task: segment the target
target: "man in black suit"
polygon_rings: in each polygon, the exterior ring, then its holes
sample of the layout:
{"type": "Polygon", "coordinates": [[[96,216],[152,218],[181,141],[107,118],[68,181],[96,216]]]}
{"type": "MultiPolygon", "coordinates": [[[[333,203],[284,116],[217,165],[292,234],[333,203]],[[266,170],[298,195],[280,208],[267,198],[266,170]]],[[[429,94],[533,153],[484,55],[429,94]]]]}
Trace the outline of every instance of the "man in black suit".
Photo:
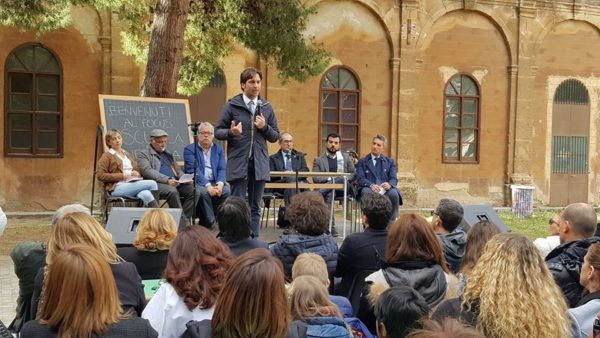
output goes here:
{"type": "MultiPolygon", "coordinates": [[[[295,171],[304,172],[309,171],[305,158],[305,154],[294,149],[293,148],[293,137],[289,132],[280,133],[279,145],[281,149],[269,157],[270,167],[270,171],[295,171]]],[[[286,207],[290,202],[292,197],[299,192],[294,189],[272,189],[271,192],[283,195],[286,207]]],[[[277,183],[292,183],[296,182],[296,177],[279,177],[271,176],[270,182],[277,183]]],[[[286,214],[285,218],[277,222],[280,227],[289,227],[286,214]]],[[[307,181],[306,177],[301,177],[297,180],[301,183],[306,183],[307,181]]]]}

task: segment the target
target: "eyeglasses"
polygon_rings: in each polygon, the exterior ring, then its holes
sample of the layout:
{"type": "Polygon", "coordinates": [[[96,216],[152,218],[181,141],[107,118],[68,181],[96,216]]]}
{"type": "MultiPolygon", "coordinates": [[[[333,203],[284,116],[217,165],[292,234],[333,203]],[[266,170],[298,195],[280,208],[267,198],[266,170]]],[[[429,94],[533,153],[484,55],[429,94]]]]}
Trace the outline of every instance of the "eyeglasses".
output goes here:
{"type": "Polygon", "coordinates": [[[199,134],[204,136],[208,136],[213,134],[213,132],[205,131],[201,131],[203,132],[199,132],[199,134]]]}
{"type": "Polygon", "coordinates": [[[293,140],[282,140],[282,143],[293,143],[293,140]]]}
{"type": "Polygon", "coordinates": [[[433,215],[439,216],[439,215],[435,210],[431,210],[430,213],[431,216],[435,216],[433,215]]]}
{"type": "Polygon", "coordinates": [[[559,222],[558,222],[552,218],[550,220],[549,218],[548,224],[551,225],[555,225],[560,226],[559,222]]]}
{"type": "Polygon", "coordinates": [[[593,338],[600,337],[600,319],[597,317],[596,317],[593,324],[593,338]]]}

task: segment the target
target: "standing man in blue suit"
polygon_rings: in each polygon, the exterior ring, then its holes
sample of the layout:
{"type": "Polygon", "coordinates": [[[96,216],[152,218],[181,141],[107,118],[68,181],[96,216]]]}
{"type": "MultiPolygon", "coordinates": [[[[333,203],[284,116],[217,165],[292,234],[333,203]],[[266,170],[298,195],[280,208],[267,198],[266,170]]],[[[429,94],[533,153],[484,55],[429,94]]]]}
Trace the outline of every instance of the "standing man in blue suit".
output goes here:
{"type": "Polygon", "coordinates": [[[228,161],[226,178],[231,187],[231,195],[243,197],[247,196],[250,207],[252,220],[251,224],[254,237],[259,237],[260,211],[260,202],[264,193],[265,182],[270,178],[269,160],[267,142],[273,143],[279,141],[279,132],[276,118],[272,106],[263,98],[259,96],[261,88],[262,73],[255,68],[250,67],[243,70],[240,76],[240,82],[242,93],[235,96],[226,103],[222,109],[220,118],[215,127],[215,137],[220,140],[226,140],[228,161]]]}
{"type": "Polygon", "coordinates": [[[395,221],[399,208],[403,204],[402,195],[396,188],[397,182],[397,171],[396,166],[393,160],[383,154],[384,149],[387,144],[386,138],[381,135],[377,135],[372,139],[371,153],[357,163],[356,172],[356,179],[359,189],[359,197],[364,193],[371,192],[378,193],[387,196],[390,200],[392,204],[392,212],[390,217],[390,221],[395,221]]]}
{"type": "Polygon", "coordinates": [[[194,173],[194,164],[196,164],[196,195],[199,196],[198,203],[196,210],[200,211],[199,216],[203,225],[209,228],[213,227],[215,223],[215,211],[222,202],[230,195],[230,191],[229,187],[226,183],[226,161],[224,151],[220,145],[213,143],[214,133],[214,126],[208,122],[202,122],[198,127],[198,134],[196,142],[185,147],[184,151],[185,173],[194,173]]]}

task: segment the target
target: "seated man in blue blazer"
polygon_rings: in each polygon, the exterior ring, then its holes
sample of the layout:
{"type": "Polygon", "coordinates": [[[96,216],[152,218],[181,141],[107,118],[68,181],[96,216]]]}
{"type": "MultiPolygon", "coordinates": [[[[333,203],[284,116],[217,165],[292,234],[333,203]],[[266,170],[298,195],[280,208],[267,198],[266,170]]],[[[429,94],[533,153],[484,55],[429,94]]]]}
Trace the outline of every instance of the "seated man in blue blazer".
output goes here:
{"type": "Polygon", "coordinates": [[[356,170],[356,181],[358,186],[359,198],[361,194],[368,192],[379,193],[388,197],[392,204],[392,212],[390,216],[390,222],[395,220],[400,206],[403,202],[401,193],[396,189],[397,181],[397,170],[394,161],[390,158],[382,154],[387,143],[386,137],[377,134],[372,140],[371,153],[357,163],[356,170]]]}
{"type": "Polygon", "coordinates": [[[198,127],[197,143],[187,145],[184,150],[185,173],[194,173],[194,165],[196,162],[196,193],[199,197],[197,209],[199,213],[201,223],[208,228],[212,228],[215,223],[215,211],[222,202],[230,195],[230,191],[229,187],[226,183],[226,161],[223,147],[217,144],[213,143],[214,133],[214,126],[208,122],[202,122],[198,127]]]}

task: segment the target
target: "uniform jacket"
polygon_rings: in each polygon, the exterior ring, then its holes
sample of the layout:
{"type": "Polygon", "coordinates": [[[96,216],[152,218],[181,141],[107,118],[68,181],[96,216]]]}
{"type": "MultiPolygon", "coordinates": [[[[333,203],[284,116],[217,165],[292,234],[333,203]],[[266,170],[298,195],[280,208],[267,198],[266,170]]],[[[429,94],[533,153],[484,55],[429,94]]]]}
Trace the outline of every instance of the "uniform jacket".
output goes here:
{"type": "Polygon", "coordinates": [[[197,153],[198,163],[196,173],[196,180],[199,185],[204,186],[209,183],[214,184],[218,182],[226,183],[226,161],[224,151],[220,145],[213,143],[210,152],[210,161],[213,174],[213,181],[209,182],[208,181],[205,176],[205,170],[206,166],[203,153],[202,147],[196,143],[194,143],[186,146],[184,150],[184,169],[185,173],[193,174],[194,170],[194,164],[195,162],[194,147],[197,153]]]}
{"type": "MultiPolygon", "coordinates": [[[[99,180],[104,183],[106,191],[113,192],[117,183],[126,179],[123,173],[123,162],[118,156],[107,151],[108,152],[104,152],[97,164],[96,175],[99,180]]],[[[133,157],[129,152],[124,151],[127,157],[131,162],[133,170],[140,171],[137,163],[133,157]]]]}
{"type": "MultiPolygon", "coordinates": [[[[314,159],[312,171],[317,172],[329,172],[329,167],[328,158],[326,154],[324,154],[314,159]]],[[[355,174],[355,168],[352,162],[349,157],[346,153],[342,153],[343,158],[344,162],[344,173],[350,173],[355,174]]],[[[326,183],[328,178],[329,177],[313,177],[313,182],[318,183],[326,183]]],[[[352,180],[353,176],[348,178],[348,182],[352,180]]]]}
{"type": "Polygon", "coordinates": [[[395,162],[389,157],[382,155],[380,156],[381,166],[381,170],[378,171],[373,164],[371,154],[360,160],[357,164],[356,173],[356,180],[359,188],[369,187],[372,184],[379,184],[387,182],[393,187],[397,187],[397,172],[395,162]]]}
{"type": "MultiPolygon", "coordinates": [[[[291,158],[292,164],[292,169],[294,170],[298,169],[298,171],[303,172],[308,172],[309,170],[305,158],[304,153],[299,152],[293,149],[291,153],[297,155],[291,158]]],[[[274,154],[269,157],[270,171],[286,171],[283,155],[281,149],[274,154]]],[[[271,182],[278,182],[282,183],[291,182],[295,182],[295,177],[271,177],[271,182]]],[[[299,177],[299,182],[305,182],[307,181],[306,177],[299,177]]]]}
{"type": "Polygon", "coordinates": [[[251,148],[253,153],[256,180],[269,180],[269,160],[267,142],[276,142],[279,138],[279,131],[276,118],[272,107],[268,102],[259,97],[262,103],[259,103],[256,109],[256,115],[259,111],[265,119],[266,126],[261,130],[257,129],[254,125],[252,114],[244,102],[242,94],[238,94],[231,99],[222,109],[220,118],[215,127],[215,137],[220,140],[227,140],[227,155],[228,161],[226,178],[229,181],[246,178],[248,173],[248,166],[251,148]],[[236,123],[242,122],[242,134],[237,136],[233,136],[230,130],[232,120],[236,123]]]}
{"type": "MultiPolygon", "coordinates": [[[[168,184],[168,181],[170,177],[165,175],[160,172],[161,163],[160,159],[160,155],[150,144],[146,149],[137,153],[137,159],[141,175],[146,179],[154,180],[158,183],[168,184]]],[[[173,164],[176,169],[178,178],[184,174],[182,170],[178,167],[172,156],[169,152],[165,150],[164,152],[173,164]]]]}

